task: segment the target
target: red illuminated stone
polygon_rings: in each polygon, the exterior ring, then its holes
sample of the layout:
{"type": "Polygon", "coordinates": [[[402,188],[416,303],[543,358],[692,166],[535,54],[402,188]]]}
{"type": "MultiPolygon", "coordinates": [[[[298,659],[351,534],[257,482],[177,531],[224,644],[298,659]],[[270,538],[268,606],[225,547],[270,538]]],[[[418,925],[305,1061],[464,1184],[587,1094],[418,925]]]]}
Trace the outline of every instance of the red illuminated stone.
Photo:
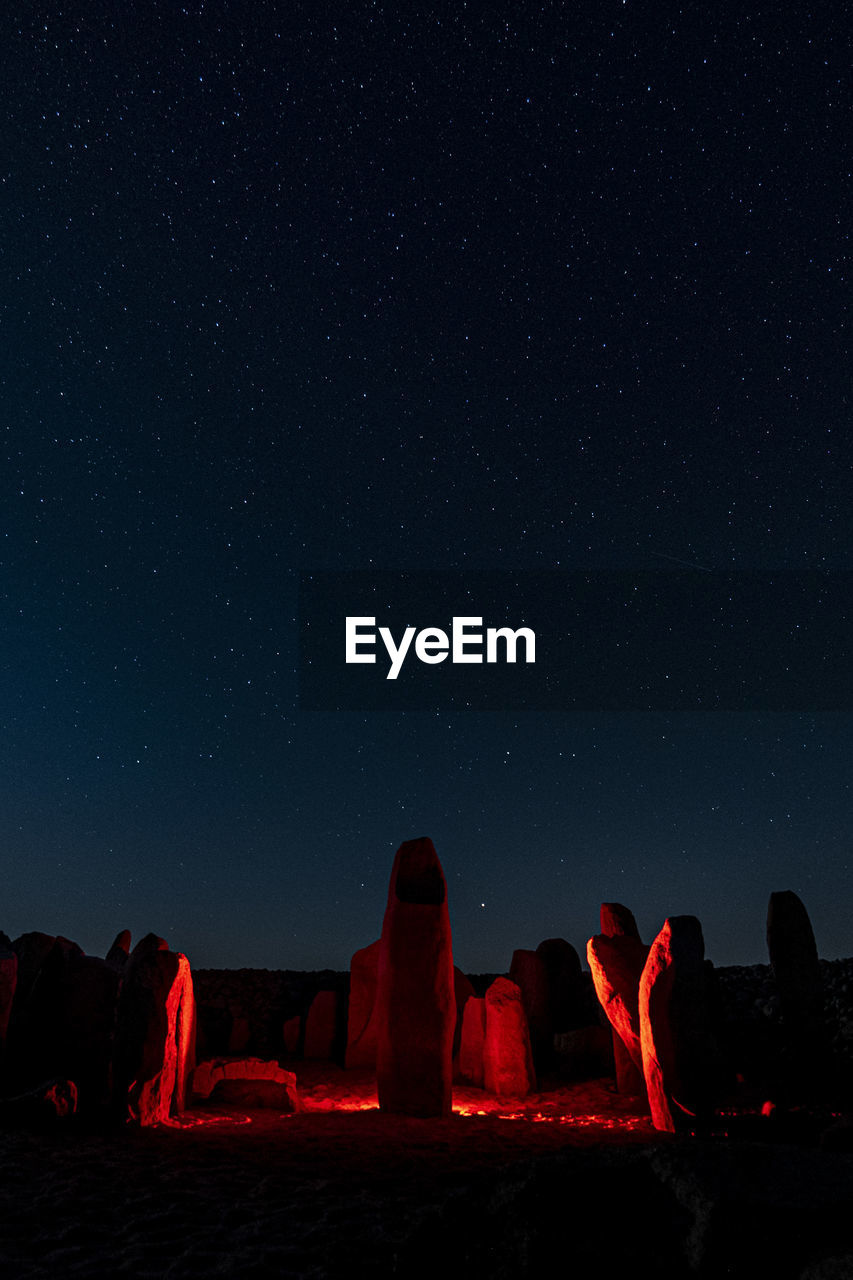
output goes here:
{"type": "Polygon", "coordinates": [[[346,1053],[345,1064],[347,1068],[364,1067],[375,1067],[377,1055],[376,995],[378,980],[379,956],[381,941],[377,941],[355,952],[351,959],[346,1053]]]}
{"type": "Polygon", "coordinates": [[[643,1068],[653,1125],[658,1129],[672,1132],[693,1127],[710,1113],[719,1073],[718,1051],[709,1030],[703,936],[699,921],[690,915],[669,918],[653,943],[640,980],[639,1001],[643,1068]]]}
{"type": "Polygon", "coordinates": [[[281,1068],[277,1062],[251,1058],[236,1059],[218,1058],[200,1063],[191,1074],[190,1093],[194,1100],[219,1102],[250,1107],[269,1107],[286,1112],[297,1112],[301,1110],[295,1074],[281,1068]]]}
{"type": "Polygon", "coordinates": [[[189,962],[184,955],[162,949],[155,935],[149,935],[134,950],[129,960],[120,999],[114,1058],[114,1077],[119,1105],[126,1105],[128,1115],[144,1126],[161,1123],[185,1108],[188,1075],[194,1065],[195,1051],[195,1003],[189,962]]]}
{"type": "Polygon", "coordinates": [[[499,1096],[523,1097],[535,1088],[535,1076],[527,1021],[519,987],[507,978],[498,978],[489,987],[485,996],[486,1021],[484,1051],[484,1074],[485,1088],[499,1096]]]}
{"type": "Polygon", "coordinates": [[[483,998],[471,997],[465,1002],[462,1024],[460,1046],[457,1062],[457,1074],[460,1079],[480,1088],[484,1087],[484,1056],[486,1021],[485,1002],[483,998]]]}
{"type": "Polygon", "coordinates": [[[595,990],[601,1006],[638,1072],[642,1073],[642,1053],[640,1033],[639,998],[639,984],[649,951],[638,939],[628,935],[606,936],[600,933],[588,941],[587,956],[595,990]]]}

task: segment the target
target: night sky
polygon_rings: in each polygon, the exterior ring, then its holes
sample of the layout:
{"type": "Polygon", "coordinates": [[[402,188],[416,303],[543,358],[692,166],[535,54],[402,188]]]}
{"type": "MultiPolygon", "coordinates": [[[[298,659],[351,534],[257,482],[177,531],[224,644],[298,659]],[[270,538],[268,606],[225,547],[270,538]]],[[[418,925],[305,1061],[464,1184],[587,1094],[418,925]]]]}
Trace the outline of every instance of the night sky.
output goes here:
{"type": "Polygon", "coordinates": [[[582,952],[604,899],[628,903],[649,941],[668,914],[696,913],[716,963],[762,962],[768,893],[793,888],[809,906],[822,956],[851,955],[853,716],[848,712],[312,712],[297,707],[298,575],[331,570],[851,569],[848,337],[851,118],[847,22],[789,5],[507,4],[158,3],[126,5],[38,3],[3,24],[0,244],[2,337],[2,660],[0,664],[0,928],[61,933],[102,955],[120,928],[159,933],[200,967],[339,968],[379,934],[393,853],[403,839],[430,834],[446,869],[456,962],[468,971],[506,970],[513,950],[564,935],[582,952]]]}

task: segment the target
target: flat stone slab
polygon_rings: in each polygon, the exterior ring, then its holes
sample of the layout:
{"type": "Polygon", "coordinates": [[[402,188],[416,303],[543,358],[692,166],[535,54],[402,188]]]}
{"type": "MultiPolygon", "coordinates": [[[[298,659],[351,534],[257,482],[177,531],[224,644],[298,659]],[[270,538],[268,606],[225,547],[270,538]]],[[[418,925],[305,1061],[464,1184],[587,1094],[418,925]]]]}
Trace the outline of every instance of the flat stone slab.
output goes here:
{"type": "Polygon", "coordinates": [[[222,1057],[203,1062],[197,1066],[191,1077],[191,1094],[194,1101],[210,1100],[250,1107],[265,1107],[291,1112],[301,1111],[295,1074],[284,1069],[276,1062],[253,1058],[226,1058],[222,1057]]]}

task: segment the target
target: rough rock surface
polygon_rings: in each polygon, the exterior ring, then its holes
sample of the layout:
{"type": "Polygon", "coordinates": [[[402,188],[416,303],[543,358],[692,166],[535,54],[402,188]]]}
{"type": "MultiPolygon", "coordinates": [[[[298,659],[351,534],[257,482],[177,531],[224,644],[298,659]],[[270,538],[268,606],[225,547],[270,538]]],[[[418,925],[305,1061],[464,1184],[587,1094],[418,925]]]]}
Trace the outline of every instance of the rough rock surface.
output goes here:
{"type": "Polygon", "coordinates": [[[668,918],[651,947],[641,978],[639,1000],[643,1069],[653,1124],[657,1129],[673,1132],[698,1125],[710,1114],[719,1077],[719,1055],[709,1027],[703,935],[699,921],[690,915],[668,918]]]}
{"type": "Polygon", "coordinates": [[[523,1097],[536,1087],[536,1082],[527,1022],[520,991],[516,984],[505,978],[497,978],[485,994],[486,1022],[484,1052],[484,1083],[487,1090],[499,1096],[523,1097]]]}
{"type": "Polygon", "coordinates": [[[351,959],[346,1058],[345,1063],[347,1068],[375,1066],[377,1051],[376,995],[381,940],[377,941],[355,952],[351,959]]]}
{"type": "Polygon", "coordinates": [[[634,916],[630,909],[620,903],[612,902],[605,902],[600,905],[600,934],[610,937],[625,936],[641,940],[640,933],[634,916]]]}
{"type": "Polygon", "coordinates": [[[117,1105],[143,1126],[161,1123],[184,1110],[188,1075],[195,1061],[195,1006],[189,962],[184,955],[161,949],[152,934],[134,949],[129,960],[119,1004],[114,1056],[114,1081],[117,1105]]]}
{"type": "Polygon", "coordinates": [[[189,1093],[194,1100],[210,1100],[249,1106],[271,1107],[289,1112],[297,1112],[301,1110],[295,1074],[284,1069],[275,1061],[265,1061],[257,1058],[239,1059],[220,1058],[200,1063],[191,1074],[189,1093]]]}
{"type": "Polygon", "coordinates": [[[642,1072],[643,1064],[640,1034],[639,995],[640,979],[650,950],[629,934],[613,935],[598,934],[590,939],[587,946],[587,957],[597,997],[609,1021],[638,1071],[642,1072]]]}
{"type": "Polygon", "coordinates": [[[485,1082],[484,1071],[484,1058],[486,1019],[485,1001],[483,997],[472,997],[466,1002],[463,1017],[460,1046],[457,1062],[457,1074],[459,1079],[482,1088],[485,1082]]]}
{"type": "Polygon", "coordinates": [[[312,1001],[306,1018],[304,1040],[303,1057],[308,1060],[331,1060],[335,1052],[337,1036],[338,1012],[338,993],[334,991],[319,991],[312,1001]]]}
{"type": "Polygon", "coordinates": [[[554,1031],[551,1019],[550,994],[548,983],[548,972],[542,955],[536,951],[519,949],[514,951],[508,977],[520,990],[522,1003],[527,1020],[532,1053],[537,1069],[541,1070],[551,1055],[554,1031]]]}
{"type": "Polygon", "coordinates": [[[42,1083],[33,1089],[15,1097],[0,1099],[0,1126],[11,1128],[39,1128],[52,1125],[73,1116],[77,1112],[78,1094],[76,1085],[72,1080],[54,1079],[42,1083]]]}
{"type": "Polygon", "coordinates": [[[380,1110],[416,1116],[445,1116],[451,1113],[452,1049],[456,1019],[452,949],[445,877],[432,842],[423,838],[405,842],[397,851],[392,872],[380,946],[377,993],[377,1088],[380,1110]]]}

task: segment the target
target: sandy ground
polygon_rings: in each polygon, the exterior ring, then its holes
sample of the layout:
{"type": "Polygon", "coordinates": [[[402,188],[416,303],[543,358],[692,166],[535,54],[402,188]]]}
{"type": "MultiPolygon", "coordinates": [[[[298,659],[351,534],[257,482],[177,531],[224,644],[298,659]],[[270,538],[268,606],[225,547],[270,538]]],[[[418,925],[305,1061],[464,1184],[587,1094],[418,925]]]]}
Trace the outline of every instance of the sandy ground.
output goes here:
{"type": "Polygon", "coordinates": [[[660,1280],[853,1280],[853,1126],[846,1149],[827,1150],[819,1136],[828,1116],[789,1111],[783,1121],[762,1117],[752,1106],[722,1114],[704,1137],[658,1135],[644,1115],[605,1080],[545,1090],[520,1102],[500,1103],[474,1088],[454,1089],[454,1115],[444,1120],[401,1118],[378,1113],[372,1075],[301,1062],[295,1066],[305,1110],[293,1115],[212,1107],[196,1108],[168,1126],[97,1133],[69,1122],[49,1133],[9,1132],[0,1135],[0,1280],[81,1280],[85,1277],[299,1277],[303,1280],[531,1280],[558,1274],[593,1280],[651,1275],[660,1280]]]}
{"type": "Polygon", "coordinates": [[[297,1072],[305,1111],[284,1117],[273,1111],[193,1110],[171,1127],[95,1134],[69,1126],[49,1134],[11,1133],[0,1135],[0,1254],[4,1276],[12,1278],[121,1276],[160,1277],[281,1275],[307,1277],[415,1274],[411,1242],[425,1231],[433,1243],[453,1201],[465,1202],[481,1188],[489,1196],[504,1171],[544,1151],[657,1141],[646,1119],[604,1082],[570,1086],[501,1106],[474,1088],[454,1090],[454,1116],[445,1120],[406,1119],[379,1114],[371,1075],[300,1063],[297,1072]]]}

